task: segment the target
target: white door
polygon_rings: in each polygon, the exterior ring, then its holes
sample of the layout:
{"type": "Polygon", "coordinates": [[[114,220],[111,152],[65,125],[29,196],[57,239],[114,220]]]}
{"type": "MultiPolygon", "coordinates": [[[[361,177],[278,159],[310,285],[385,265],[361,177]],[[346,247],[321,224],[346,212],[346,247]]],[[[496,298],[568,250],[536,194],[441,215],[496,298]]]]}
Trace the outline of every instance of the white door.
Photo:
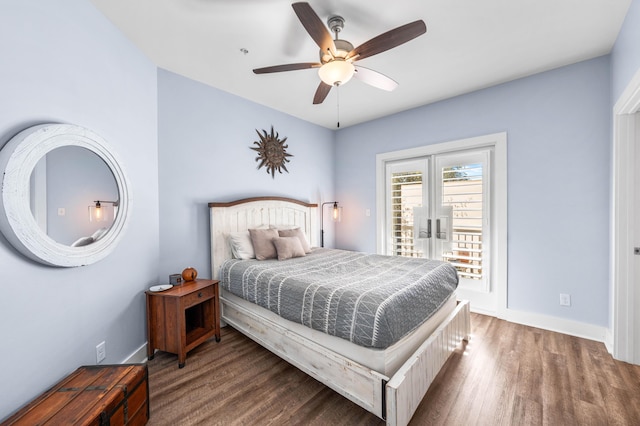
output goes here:
{"type": "Polygon", "coordinates": [[[458,298],[469,300],[476,311],[496,312],[496,295],[490,285],[490,223],[490,167],[491,149],[484,148],[477,150],[434,155],[421,158],[387,163],[386,172],[387,192],[386,254],[430,258],[449,261],[457,268],[459,277],[458,298]]]}
{"type": "Polygon", "coordinates": [[[448,207],[451,217],[451,221],[446,228],[441,224],[440,228],[448,232],[435,239],[436,252],[439,258],[450,262],[456,267],[460,281],[457,292],[459,299],[471,300],[474,310],[492,312],[496,310],[496,293],[491,287],[491,238],[490,165],[491,151],[487,149],[435,156],[436,187],[435,191],[436,215],[441,221],[446,220],[448,207]]]}

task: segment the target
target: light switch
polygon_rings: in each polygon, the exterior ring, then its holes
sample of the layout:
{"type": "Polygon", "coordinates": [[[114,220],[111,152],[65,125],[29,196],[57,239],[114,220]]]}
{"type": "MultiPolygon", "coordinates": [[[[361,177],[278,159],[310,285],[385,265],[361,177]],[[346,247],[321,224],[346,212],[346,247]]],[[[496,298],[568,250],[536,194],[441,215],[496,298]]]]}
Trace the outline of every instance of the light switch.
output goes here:
{"type": "Polygon", "coordinates": [[[369,217],[371,216],[371,212],[370,209],[366,209],[365,212],[365,216],[369,217]]]}
{"type": "Polygon", "coordinates": [[[58,216],[65,216],[66,213],[65,208],[61,208],[63,207],[59,208],[58,209],[58,216]]]}

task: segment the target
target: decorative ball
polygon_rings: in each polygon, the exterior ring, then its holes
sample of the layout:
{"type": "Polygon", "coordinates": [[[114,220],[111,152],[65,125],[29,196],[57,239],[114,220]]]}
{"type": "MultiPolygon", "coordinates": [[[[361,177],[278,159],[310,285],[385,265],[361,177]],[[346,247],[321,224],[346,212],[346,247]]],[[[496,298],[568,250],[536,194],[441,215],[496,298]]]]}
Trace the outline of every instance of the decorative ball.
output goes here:
{"type": "Polygon", "coordinates": [[[187,267],[189,268],[184,269],[182,273],[182,278],[186,281],[192,281],[196,279],[197,275],[197,271],[196,269],[192,267],[187,267]]]}

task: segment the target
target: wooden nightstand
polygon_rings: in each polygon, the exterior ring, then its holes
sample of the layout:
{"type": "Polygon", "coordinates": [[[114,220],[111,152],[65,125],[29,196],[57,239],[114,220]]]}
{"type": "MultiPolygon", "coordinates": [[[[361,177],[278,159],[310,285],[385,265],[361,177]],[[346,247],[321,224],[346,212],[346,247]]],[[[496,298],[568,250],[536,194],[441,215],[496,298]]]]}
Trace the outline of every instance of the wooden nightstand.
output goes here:
{"type": "Polygon", "coordinates": [[[180,368],[184,367],[186,360],[186,353],[213,336],[220,342],[220,320],[218,280],[207,280],[199,279],[194,281],[189,281],[162,292],[156,292],[146,291],[148,336],[148,359],[152,360],[156,349],[177,354],[180,368]]]}

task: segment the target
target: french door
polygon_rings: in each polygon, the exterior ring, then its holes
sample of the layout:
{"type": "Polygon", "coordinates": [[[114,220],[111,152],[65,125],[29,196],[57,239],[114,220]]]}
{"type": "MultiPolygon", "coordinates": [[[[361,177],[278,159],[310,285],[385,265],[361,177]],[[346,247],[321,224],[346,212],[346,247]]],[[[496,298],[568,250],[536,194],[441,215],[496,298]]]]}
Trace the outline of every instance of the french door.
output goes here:
{"type": "Polygon", "coordinates": [[[450,262],[456,267],[459,277],[458,297],[471,300],[478,307],[495,305],[490,286],[491,224],[490,215],[491,161],[492,147],[465,151],[439,154],[387,162],[385,167],[386,197],[386,254],[393,255],[433,258],[450,262]]]}

